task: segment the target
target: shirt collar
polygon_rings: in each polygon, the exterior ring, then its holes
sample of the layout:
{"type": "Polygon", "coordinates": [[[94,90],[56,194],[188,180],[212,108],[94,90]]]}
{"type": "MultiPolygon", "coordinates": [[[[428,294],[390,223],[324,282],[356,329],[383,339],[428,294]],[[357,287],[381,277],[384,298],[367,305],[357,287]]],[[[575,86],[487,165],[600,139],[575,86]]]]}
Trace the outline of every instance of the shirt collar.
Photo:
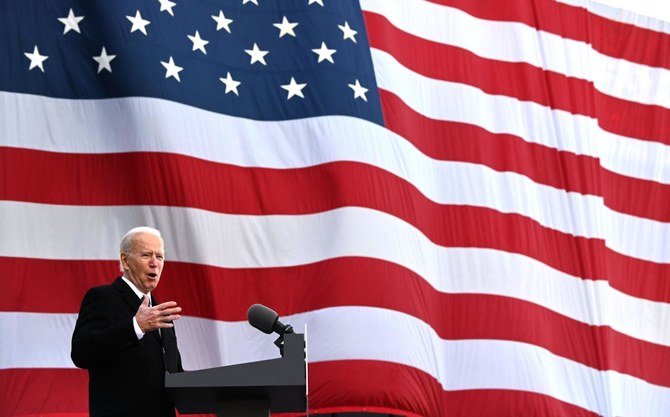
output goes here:
{"type": "MultiPolygon", "coordinates": [[[[124,280],[137,296],[141,300],[145,295],[129,280],[124,276],[120,277],[124,280]]],[[[151,300],[150,295],[150,291],[148,294],[146,294],[149,298],[150,302],[151,300]]]]}

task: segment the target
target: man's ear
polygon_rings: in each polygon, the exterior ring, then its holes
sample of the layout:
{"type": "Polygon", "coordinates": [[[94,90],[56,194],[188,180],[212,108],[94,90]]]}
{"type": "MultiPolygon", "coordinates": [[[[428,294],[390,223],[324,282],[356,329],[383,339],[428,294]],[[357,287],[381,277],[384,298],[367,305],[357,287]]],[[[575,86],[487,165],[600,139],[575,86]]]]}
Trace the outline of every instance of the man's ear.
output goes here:
{"type": "Polygon", "coordinates": [[[121,264],[124,270],[128,270],[129,269],[128,264],[128,259],[127,254],[126,254],[122,252],[120,254],[120,258],[121,264]]]}

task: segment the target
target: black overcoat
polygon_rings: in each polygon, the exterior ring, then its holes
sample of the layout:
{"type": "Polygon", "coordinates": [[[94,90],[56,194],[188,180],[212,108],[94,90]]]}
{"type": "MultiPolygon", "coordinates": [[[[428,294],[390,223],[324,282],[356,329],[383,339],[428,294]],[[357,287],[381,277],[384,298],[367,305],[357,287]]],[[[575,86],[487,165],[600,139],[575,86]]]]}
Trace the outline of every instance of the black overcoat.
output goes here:
{"type": "MultiPolygon", "coordinates": [[[[166,370],[171,373],[183,371],[174,328],[147,333],[139,341],[135,333],[132,320],[142,302],[122,278],[117,278],[112,284],[93,288],[88,291],[83,299],[73,335],[71,357],[76,366],[89,371],[89,407],[90,417],[112,416],[145,417],[171,417],[175,415],[174,408],[166,393],[164,386],[166,370]]],[[[156,300],[152,298],[152,305],[156,305],[156,300]]]]}

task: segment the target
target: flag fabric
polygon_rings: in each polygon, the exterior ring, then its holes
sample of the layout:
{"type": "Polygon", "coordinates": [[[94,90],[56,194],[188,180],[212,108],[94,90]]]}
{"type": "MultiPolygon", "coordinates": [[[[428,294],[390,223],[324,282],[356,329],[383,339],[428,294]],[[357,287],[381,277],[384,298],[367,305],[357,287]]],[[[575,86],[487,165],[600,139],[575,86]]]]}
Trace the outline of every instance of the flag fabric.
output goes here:
{"type": "Polygon", "coordinates": [[[418,416],[622,416],[667,417],[670,409],[670,14],[583,0],[219,0],[119,0],[111,2],[75,0],[0,0],[0,416],[79,415],[87,413],[87,375],[69,360],[70,340],[81,298],[89,287],[109,283],[118,273],[118,244],[125,231],[140,224],[157,227],[165,236],[167,261],[156,298],[177,301],[186,315],[175,326],[186,370],[192,370],[278,357],[273,337],[259,333],[245,322],[246,309],[255,302],[271,306],[296,329],[307,329],[309,357],[309,404],[312,413],[363,411],[418,416]]]}

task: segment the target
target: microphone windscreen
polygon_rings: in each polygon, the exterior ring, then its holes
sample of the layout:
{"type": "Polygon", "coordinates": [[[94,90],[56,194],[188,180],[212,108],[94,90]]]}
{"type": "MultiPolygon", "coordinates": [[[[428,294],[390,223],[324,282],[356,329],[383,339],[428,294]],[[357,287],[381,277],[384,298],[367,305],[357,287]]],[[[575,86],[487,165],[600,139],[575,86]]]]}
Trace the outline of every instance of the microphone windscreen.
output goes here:
{"type": "Polygon", "coordinates": [[[267,334],[271,334],[274,330],[273,328],[275,323],[278,319],[278,315],[276,312],[269,308],[260,304],[254,304],[249,308],[247,313],[248,321],[252,326],[267,334]]]}

